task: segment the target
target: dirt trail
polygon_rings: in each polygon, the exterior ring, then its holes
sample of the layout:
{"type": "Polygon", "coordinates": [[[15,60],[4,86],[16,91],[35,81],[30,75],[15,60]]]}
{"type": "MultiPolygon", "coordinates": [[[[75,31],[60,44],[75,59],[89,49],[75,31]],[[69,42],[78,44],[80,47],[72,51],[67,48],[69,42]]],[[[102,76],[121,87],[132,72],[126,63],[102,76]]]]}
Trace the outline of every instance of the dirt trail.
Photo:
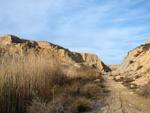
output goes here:
{"type": "Polygon", "coordinates": [[[95,107],[95,111],[91,112],[94,113],[150,113],[150,99],[148,99],[140,97],[125,87],[119,82],[115,82],[112,77],[108,76],[109,75],[104,75],[104,78],[106,82],[105,84],[107,89],[110,91],[107,97],[106,95],[103,101],[105,102],[105,105],[100,103],[96,106],[95,107]]]}

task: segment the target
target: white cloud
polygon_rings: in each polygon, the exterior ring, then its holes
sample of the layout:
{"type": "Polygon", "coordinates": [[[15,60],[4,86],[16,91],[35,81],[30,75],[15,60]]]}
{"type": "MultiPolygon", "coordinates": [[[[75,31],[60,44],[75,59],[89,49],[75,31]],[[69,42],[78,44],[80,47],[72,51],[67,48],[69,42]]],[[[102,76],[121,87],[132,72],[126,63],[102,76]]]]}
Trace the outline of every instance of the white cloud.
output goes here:
{"type": "Polygon", "coordinates": [[[143,0],[135,0],[137,1],[129,0],[125,0],[120,2],[120,0],[107,0],[103,1],[95,0],[49,0],[11,0],[5,0],[1,1],[0,8],[0,35],[2,36],[6,34],[13,34],[23,38],[27,38],[33,40],[44,40],[52,42],[61,45],[74,51],[81,52],[96,53],[106,64],[121,63],[123,56],[127,54],[127,52],[135,47],[140,44],[146,42],[146,40],[150,35],[150,2],[143,0]]]}

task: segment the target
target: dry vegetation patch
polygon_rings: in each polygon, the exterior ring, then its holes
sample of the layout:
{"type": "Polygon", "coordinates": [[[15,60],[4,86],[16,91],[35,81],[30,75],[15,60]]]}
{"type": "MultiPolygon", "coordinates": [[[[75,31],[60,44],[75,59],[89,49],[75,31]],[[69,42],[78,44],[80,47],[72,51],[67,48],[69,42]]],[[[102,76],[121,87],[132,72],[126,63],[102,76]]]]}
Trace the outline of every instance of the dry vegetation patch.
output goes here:
{"type": "MultiPolygon", "coordinates": [[[[131,77],[124,77],[120,75],[118,75],[114,77],[113,80],[115,80],[117,82],[122,82],[123,85],[129,89],[134,89],[134,90],[140,87],[136,84],[135,83],[131,83],[135,80],[131,77]]],[[[136,79],[142,76],[138,75],[134,77],[136,78],[136,79]]]]}
{"type": "Polygon", "coordinates": [[[97,72],[93,69],[89,67],[84,66],[82,69],[77,71],[78,75],[79,76],[73,77],[66,76],[61,69],[61,64],[56,61],[52,61],[44,59],[41,55],[41,57],[32,56],[31,58],[18,56],[11,56],[8,58],[1,58],[0,73],[0,113],[26,113],[24,112],[33,113],[61,113],[70,113],[90,110],[92,108],[91,99],[97,94],[102,92],[101,86],[103,80],[100,73],[97,72]],[[100,82],[96,83],[92,81],[96,79],[100,79],[100,82]]]}
{"type": "Polygon", "coordinates": [[[146,84],[140,88],[138,94],[144,97],[149,98],[150,98],[150,82],[147,84],[146,84]]]}

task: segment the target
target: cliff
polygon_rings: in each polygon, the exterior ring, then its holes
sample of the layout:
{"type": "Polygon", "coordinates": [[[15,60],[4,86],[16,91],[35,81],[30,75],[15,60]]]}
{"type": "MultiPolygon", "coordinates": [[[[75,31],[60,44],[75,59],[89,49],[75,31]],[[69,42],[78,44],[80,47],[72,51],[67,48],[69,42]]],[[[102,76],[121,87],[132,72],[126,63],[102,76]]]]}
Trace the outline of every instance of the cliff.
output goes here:
{"type": "Polygon", "coordinates": [[[105,70],[106,72],[111,71],[110,68],[105,65],[97,56],[98,55],[87,53],[81,53],[81,55],[84,61],[89,62],[93,62],[97,63],[98,67],[104,72],[105,70]]]}
{"type": "Polygon", "coordinates": [[[117,70],[121,73],[128,72],[128,71],[132,71],[145,72],[150,69],[150,56],[149,58],[150,52],[150,43],[148,43],[149,39],[145,45],[140,45],[142,46],[137,47],[133,50],[129,52],[128,52],[127,56],[124,57],[123,62],[119,66],[117,70]]]}
{"type": "Polygon", "coordinates": [[[128,52],[127,56],[125,56],[122,62],[118,67],[116,71],[115,70],[114,74],[117,73],[120,75],[124,76],[125,78],[129,78],[133,80],[133,84],[134,83],[138,85],[141,85],[148,84],[150,80],[150,45],[149,41],[150,41],[148,38],[148,42],[147,40],[146,44],[142,45],[138,47],[137,47],[131,51],[128,52]]]}
{"type": "Polygon", "coordinates": [[[109,69],[95,54],[81,53],[72,52],[69,50],[58,45],[53,44],[49,42],[41,41],[33,41],[22,39],[18,37],[11,35],[6,35],[2,37],[0,37],[0,56],[9,56],[16,55],[25,56],[29,57],[33,55],[38,56],[42,56],[43,58],[50,59],[55,59],[60,61],[58,62],[67,63],[84,63],[86,62],[91,63],[95,63],[99,65],[100,70],[105,71],[109,71],[109,69]]]}

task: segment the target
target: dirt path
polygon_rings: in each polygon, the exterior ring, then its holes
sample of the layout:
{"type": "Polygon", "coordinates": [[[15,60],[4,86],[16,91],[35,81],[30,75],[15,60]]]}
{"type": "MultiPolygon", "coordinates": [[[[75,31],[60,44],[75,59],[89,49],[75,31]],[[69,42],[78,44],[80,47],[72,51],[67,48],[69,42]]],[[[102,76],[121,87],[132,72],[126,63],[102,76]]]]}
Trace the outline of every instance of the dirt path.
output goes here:
{"type": "Polygon", "coordinates": [[[125,87],[119,82],[115,82],[112,77],[107,76],[109,75],[104,75],[105,82],[106,87],[110,92],[109,91],[108,96],[105,96],[103,101],[105,102],[103,104],[97,103],[97,105],[95,105],[95,111],[91,112],[94,113],[150,113],[150,99],[148,99],[140,97],[129,90],[125,87]]]}

